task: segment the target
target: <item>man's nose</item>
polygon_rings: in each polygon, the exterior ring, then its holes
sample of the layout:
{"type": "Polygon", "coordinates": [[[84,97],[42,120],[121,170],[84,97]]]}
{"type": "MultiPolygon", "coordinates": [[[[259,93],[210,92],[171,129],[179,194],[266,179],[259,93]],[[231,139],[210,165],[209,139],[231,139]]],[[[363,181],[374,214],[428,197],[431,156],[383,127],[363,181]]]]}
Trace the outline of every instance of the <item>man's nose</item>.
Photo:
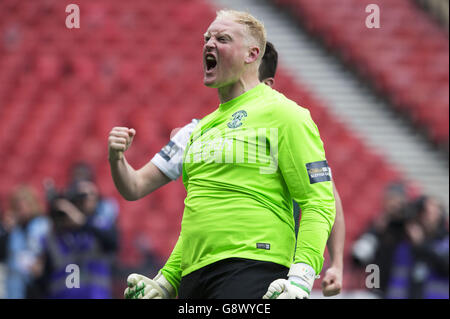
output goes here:
{"type": "Polygon", "coordinates": [[[204,44],[205,49],[211,49],[215,47],[215,42],[211,37],[205,44],[205,46],[204,44]]]}

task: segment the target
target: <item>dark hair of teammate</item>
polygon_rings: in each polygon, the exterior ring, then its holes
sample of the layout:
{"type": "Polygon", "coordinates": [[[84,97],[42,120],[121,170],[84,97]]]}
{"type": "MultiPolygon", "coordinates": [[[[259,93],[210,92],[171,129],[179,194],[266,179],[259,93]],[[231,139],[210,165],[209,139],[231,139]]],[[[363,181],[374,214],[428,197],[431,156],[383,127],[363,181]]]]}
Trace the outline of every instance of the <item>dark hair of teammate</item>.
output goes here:
{"type": "Polygon", "coordinates": [[[266,46],[265,53],[262,59],[261,64],[259,68],[259,80],[263,82],[266,79],[272,78],[272,82],[275,76],[278,60],[278,53],[271,42],[267,41],[266,46]]]}

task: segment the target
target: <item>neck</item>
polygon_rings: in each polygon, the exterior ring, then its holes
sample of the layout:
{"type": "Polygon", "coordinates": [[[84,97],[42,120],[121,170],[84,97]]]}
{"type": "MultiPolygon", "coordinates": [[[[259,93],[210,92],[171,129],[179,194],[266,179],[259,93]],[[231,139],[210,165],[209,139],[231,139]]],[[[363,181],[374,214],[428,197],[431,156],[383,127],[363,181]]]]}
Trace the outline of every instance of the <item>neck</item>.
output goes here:
{"type": "Polygon", "coordinates": [[[221,104],[225,103],[235,98],[252,89],[260,83],[259,79],[256,77],[251,77],[247,79],[245,77],[241,77],[238,81],[226,86],[218,88],[218,92],[219,98],[221,104]]]}

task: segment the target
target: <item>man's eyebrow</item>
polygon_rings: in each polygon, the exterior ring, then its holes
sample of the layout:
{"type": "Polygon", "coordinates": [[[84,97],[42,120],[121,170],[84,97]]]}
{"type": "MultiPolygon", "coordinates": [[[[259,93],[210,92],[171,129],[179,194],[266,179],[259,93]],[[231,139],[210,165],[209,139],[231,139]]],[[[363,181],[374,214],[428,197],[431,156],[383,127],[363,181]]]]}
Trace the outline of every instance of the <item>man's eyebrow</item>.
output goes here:
{"type": "MultiPolygon", "coordinates": [[[[224,31],[216,31],[218,32],[213,32],[216,36],[224,36],[230,39],[232,38],[231,35],[230,35],[224,31]]],[[[208,31],[202,36],[206,37],[211,36],[211,32],[209,31],[208,31]]]]}
{"type": "Polygon", "coordinates": [[[229,39],[233,38],[230,36],[232,35],[230,35],[227,33],[220,33],[219,31],[218,36],[223,36],[229,39]]]}

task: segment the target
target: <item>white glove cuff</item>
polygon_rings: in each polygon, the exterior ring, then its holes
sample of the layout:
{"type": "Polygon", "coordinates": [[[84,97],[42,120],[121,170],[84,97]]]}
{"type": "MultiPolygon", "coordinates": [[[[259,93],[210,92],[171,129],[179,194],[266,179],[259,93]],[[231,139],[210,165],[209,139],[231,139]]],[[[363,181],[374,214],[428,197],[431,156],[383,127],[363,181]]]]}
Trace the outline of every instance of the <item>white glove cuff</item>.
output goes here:
{"type": "Polygon", "coordinates": [[[160,270],[156,276],[155,276],[153,280],[157,282],[158,284],[162,289],[166,295],[165,297],[168,298],[174,298],[176,293],[175,290],[171,284],[164,276],[160,270]]]}
{"type": "Polygon", "coordinates": [[[312,289],[313,285],[316,275],[315,277],[315,272],[313,268],[307,264],[303,263],[298,263],[296,264],[292,264],[289,271],[288,275],[289,279],[303,286],[309,290],[310,292],[312,289]]]}

